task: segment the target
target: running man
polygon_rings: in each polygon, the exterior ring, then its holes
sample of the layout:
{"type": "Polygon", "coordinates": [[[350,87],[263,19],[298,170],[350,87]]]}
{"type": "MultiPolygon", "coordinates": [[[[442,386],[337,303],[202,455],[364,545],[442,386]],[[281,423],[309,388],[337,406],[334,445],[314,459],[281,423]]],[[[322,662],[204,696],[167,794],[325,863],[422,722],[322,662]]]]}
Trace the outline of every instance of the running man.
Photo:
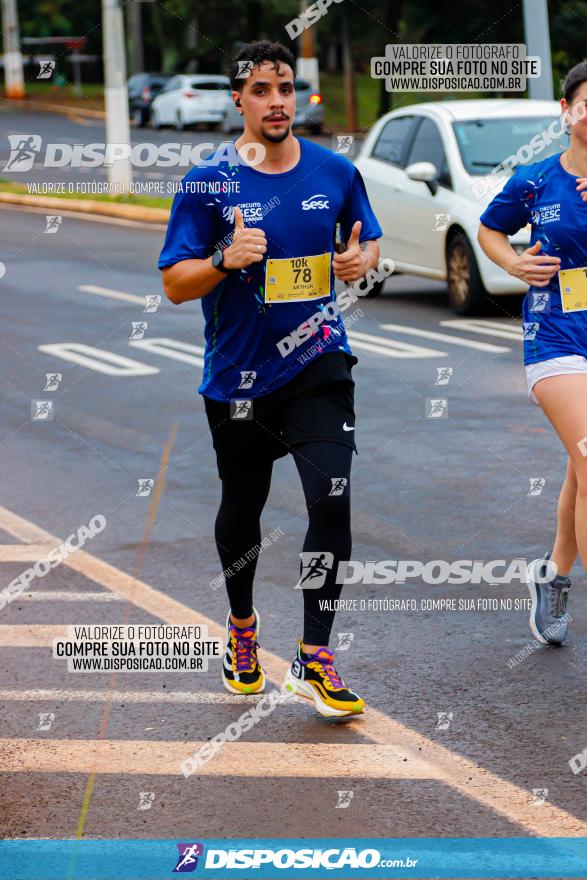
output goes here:
{"type": "Polygon", "coordinates": [[[482,215],[478,241],[488,257],[512,275],[531,285],[523,303],[524,355],[530,399],[541,407],[557,432],[569,455],[565,479],[559,496],[556,537],[552,549],[528,567],[528,585],[532,599],[530,625],[535,638],[544,644],[561,645],[566,638],[569,619],[567,608],[571,583],[569,575],[578,553],[587,572],[587,114],[587,65],[585,61],[572,68],[565,79],[561,107],[570,136],[570,145],[566,151],[529,166],[520,167],[482,215]],[[508,237],[527,224],[532,223],[531,246],[519,256],[509,244],[508,237]]]}
{"type": "MultiPolygon", "coordinates": [[[[285,683],[290,691],[309,698],[324,715],[362,714],[365,702],[345,684],[335,668],[333,652],[329,646],[335,603],[343,585],[335,583],[338,562],[350,559],[350,471],[355,442],[354,383],[351,371],[357,360],[351,352],[335,295],[333,275],[349,286],[378,266],[381,230],[369,204],[361,175],[346,158],[291,133],[296,109],[293,55],[281,44],[262,41],[244,46],[229,70],[236,109],[243,115],[244,132],[236,142],[239,163],[209,161],[189,172],[175,198],[160,262],[166,296],[176,304],[201,298],[205,322],[206,349],[203,380],[198,390],[203,396],[223,488],[215,527],[215,538],[223,571],[234,571],[226,580],[230,610],[227,620],[227,648],[223,666],[223,684],[232,693],[253,695],[266,687],[257,652],[261,622],[252,600],[257,553],[247,564],[234,565],[261,542],[260,517],[270,490],[273,461],[291,452],[302,483],[309,518],[303,553],[331,560],[322,588],[303,590],[304,632],[285,683]],[[250,143],[264,147],[264,159],[253,167],[246,159],[250,143]],[[343,254],[333,254],[336,223],[340,223],[347,249],[343,254]],[[252,401],[246,418],[234,418],[242,400],[252,401]],[[334,479],[344,491],[331,494],[334,479]],[[229,180],[228,193],[216,191],[229,180]]],[[[293,568],[285,575],[294,587],[293,568]]]]}

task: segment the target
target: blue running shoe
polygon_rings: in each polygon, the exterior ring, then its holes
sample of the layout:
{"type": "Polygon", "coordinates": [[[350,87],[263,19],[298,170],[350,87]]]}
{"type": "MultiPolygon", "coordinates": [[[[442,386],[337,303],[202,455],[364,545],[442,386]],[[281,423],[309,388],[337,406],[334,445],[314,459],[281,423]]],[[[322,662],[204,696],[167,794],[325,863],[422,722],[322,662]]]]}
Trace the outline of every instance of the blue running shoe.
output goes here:
{"type": "Polygon", "coordinates": [[[532,601],[532,605],[530,613],[530,626],[533,634],[537,640],[543,644],[554,645],[561,645],[566,640],[569,618],[567,611],[571,581],[569,577],[558,575],[554,575],[550,581],[546,579],[549,575],[548,564],[551,554],[547,553],[544,558],[535,560],[528,566],[527,577],[527,583],[532,601]]]}

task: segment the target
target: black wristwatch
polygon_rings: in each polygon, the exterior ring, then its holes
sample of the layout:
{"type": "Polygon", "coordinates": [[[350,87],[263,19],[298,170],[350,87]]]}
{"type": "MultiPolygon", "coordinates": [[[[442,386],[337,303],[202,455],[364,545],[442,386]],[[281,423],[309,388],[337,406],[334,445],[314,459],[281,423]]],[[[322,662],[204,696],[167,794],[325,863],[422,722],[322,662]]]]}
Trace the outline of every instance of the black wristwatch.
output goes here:
{"type": "Polygon", "coordinates": [[[224,266],[224,252],[221,250],[216,250],[212,257],[212,266],[216,269],[228,274],[230,270],[224,266]]]}

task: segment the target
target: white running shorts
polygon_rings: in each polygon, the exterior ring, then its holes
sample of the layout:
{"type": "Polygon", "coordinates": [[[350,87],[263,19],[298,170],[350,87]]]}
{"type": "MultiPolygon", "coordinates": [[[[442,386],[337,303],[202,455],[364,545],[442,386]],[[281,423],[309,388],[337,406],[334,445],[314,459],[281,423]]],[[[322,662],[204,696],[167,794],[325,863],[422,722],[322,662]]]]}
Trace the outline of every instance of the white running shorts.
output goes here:
{"type": "Polygon", "coordinates": [[[533,403],[540,405],[538,400],[535,395],[533,389],[534,385],[541,379],[557,375],[581,373],[587,373],[587,358],[577,355],[569,355],[550,359],[529,365],[525,367],[527,376],[529,397],[533,403]]]}

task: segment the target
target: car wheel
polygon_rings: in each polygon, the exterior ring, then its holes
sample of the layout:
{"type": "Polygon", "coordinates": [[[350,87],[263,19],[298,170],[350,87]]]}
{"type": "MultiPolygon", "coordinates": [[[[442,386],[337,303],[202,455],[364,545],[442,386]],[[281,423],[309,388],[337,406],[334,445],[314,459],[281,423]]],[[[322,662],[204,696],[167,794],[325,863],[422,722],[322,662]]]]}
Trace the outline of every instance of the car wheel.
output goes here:
{"type": "Polygon", "coordinates": [[[469,315],[479,313],[488,304],[487,297],[487,292],[484,287],[472,247],[466,236],[460,232],[456,232],[451,238],[448,243],[446,259],[449,304],[455,313],[462,315],[469,315]]]}
{"type": "Polygon", "coordinates": [[[182,131],[185,129],[185,125],[182,117],[180,111],[178,111],[177,110],[175,127],[177,131],[182,131]]]}

